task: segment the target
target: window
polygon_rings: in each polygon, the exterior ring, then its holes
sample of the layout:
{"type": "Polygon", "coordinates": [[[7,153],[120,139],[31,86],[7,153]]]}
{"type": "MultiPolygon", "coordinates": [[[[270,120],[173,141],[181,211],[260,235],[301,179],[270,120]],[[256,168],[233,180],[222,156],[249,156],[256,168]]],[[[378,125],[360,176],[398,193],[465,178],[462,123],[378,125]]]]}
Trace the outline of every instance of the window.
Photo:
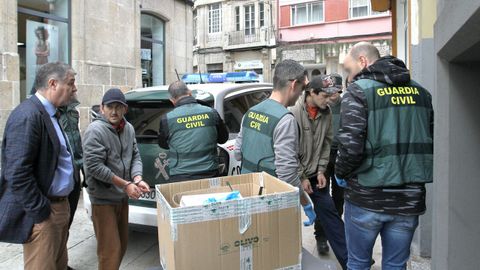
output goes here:
{"type": "Polygon", "coordinates": [[[228,128],[230,133],[232,133],[235,135],[239,133],[242,119],[243,115],[248,111],[248,109],[254,106],[268,98],[270,96],[270,92],[264,91],[256,91],[258,92],[249,93],[238,96],[227,98],[224,102],[224,121],[228,128]]]}
{"type": "Polygon", "coordinates": [[[265,7],[263,2],[260,2],[259,5],[259,19],[260,27],[266,26],[265,25],[265,10],[264,6],[265,7]]]}
{"type": "Polygon", "coordinates": [[[240,7],[236,6],[238,7],[235,7],[235,19],[236,31],[240,31],[240,7]]]}
{"type": "Polygon", "coordinates": [[[195,9],[193,12],[193,44],[196,45],[198,41],[198,19],[197,12],[195,9]]]}
{"type": "MultiPolygon", "coordinates": [[[[143,136],[146,138],[149,136],[154,136],[154,139],[157,139],[160,121],[162,116],[167,113],[173,109],[173,105],[167,100],[164,102],[149,102],[129,103],[129,108],[127,113],[125,117],[133,126],[135,130],[137,136],[143,136]]],[[[139,138],[137,137],[137,141],[139,138]]]]}
{"type": "Polygon", "coordinates": [[[223,63],[218,63],[214,64],[209,64],[205,65],[207,66],[207,72],[210,73],[220,73],[224,72],[223,69],[223,63]]]}
{"type": "Polygon", "coordinates": [[[371,2],[370,0],[349,0],[349,14],[350,18],[355,18],[371,16],[379,15],[388,14],[388,11],[384,12],[380,12],[372,11],[371,2]]]}
{"type": "Polygon", "coordinates": [[[297,25],[315,23],[324,21],[323,1],[317,1],[319,2],[314,2],[295,5],[291,6],[292,21],[291,25],[297,25]]]}
{"type": "Polygon", "coordinates": [[[165,22],[153,16],[146,14],[141,14],[141,57],[142,79],[142,83],[144,87],[165,84],[165,46],[164,42],[165,38],[165,22]]]}
{"type": "Polygon", "coordinates": [[[69,16],[70,10],[70,0],[64,0],[51,1],[43,0],[33,1],[23,0],[18,0],[18,38],[17,42],[20,64],[20,91],[21,100],[32,94],[32,90],[36,72],[41,65],[51,62],[61,61],[70,64],[70,35],[69,26],[70,20],[69,16]]]}
{"type": "Polygon", "coordinates": [[[244,6],[245,16],[245,35],[254,35],[255,33],[255,7],[253,4],[251,5],[244,6]]]}
{"type": "Polygon", "coordinates": [[[221,32],[221,6],[220,2],[215,4],[209,5],[208,25],[209,33],[217,33],[221,32]]]}

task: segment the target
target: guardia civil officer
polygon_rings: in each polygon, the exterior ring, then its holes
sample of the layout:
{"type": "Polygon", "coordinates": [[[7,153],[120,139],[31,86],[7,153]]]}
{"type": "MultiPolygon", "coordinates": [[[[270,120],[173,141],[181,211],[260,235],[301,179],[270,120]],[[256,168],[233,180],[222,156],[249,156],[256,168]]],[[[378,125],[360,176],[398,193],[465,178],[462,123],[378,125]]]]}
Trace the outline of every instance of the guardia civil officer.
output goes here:
{"type": "Polygon", "coordinates": [[[158,141],[159,146],[165,149],[169,149],[169,159],[170,181],[177,181],[201,179],[218,176],[219,172],[217,153],[217,143],[222,144],[228,140],[228,131],[222,119],[216,110],[210,107],[199,104],[192,94],[191,90],[181,81],[177,81],[169,85],[168,91],[171,97],[170,99],[176,108],[163,116],[160,122],[160,127],[158,141]]]}
{"type": "Polygon", "coordinates": [[[418,217],[425,212],[425,183],[432,182],[433,162],[433,120],[432,97],[428,91],[411,79],[409,71],[401,60],[391,56],[381,57],[376,47],[369,43],[362,42],[355,45],[344,60],[344,67],[349,73],[349,78],[352,82],[342,100],[340,127],[338,135],[338,155],[335,167],[335,172],[339,183],[345,186],[345,225],[348,253],[348,269],[370,269],[372,250],[379,233],[382,239],[382,269],[406,269],[406,264],[409,258],[411,241],[418,223],[418,217]]]}
{"type": "MultiPolygon", "coordinates": [[[[266,172],[296,187],[300,187],[304,190],[308,190],[311,184],[301,180],[299,174],[299,127],[294,115],[286,108],[294,105],[301,94],[307,87],[309,82],[305,68],[294,60],[284,60],[275,67],[273,82],[273,90],[270,98],[254,106],[244,115],[240,132],[236,140],[235,149],[235,158],[242,161],[242,174],[256,172],[266,172]]],[[[301,202],[309,221],[305,222],[306,227],[313,224],[316,218],[312,204],[308,202],[305,193],[301,191],[301,202]]]]}

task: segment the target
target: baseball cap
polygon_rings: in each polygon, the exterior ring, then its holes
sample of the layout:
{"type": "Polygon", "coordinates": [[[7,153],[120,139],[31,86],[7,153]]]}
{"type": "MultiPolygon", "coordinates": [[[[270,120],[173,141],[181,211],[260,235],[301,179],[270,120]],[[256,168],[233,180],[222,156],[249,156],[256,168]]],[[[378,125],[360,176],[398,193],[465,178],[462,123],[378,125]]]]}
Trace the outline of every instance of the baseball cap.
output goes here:
{"type": "Polygon", "coordinates": [[[338,92],[342,90],[343,89],[342,82],[342,78],[339,74],[335,73],[331,73],[333,74],[325,75],[322,77],[323,85],[322,90],[330,94],[333,94],[338,92]]]}
{"type": "Polygon", "coordinates": [[[117,88],[112,88],[105,92],[105,93],[102,100],[102,105],[105,105],[116,102],[122,103],[123,105],[128,106],[126,102],[125,96],[121,90],[117,88]]]}

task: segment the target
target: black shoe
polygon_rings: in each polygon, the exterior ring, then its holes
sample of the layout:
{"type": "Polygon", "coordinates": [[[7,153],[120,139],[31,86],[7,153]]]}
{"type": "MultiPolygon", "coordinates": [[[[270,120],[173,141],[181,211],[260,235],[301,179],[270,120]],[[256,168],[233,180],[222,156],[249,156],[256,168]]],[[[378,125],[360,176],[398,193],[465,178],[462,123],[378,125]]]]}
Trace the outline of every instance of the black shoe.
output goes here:
{"type": "Polygon", "coordinates": [[[75,269],[69,266],[67,266],[67,270],[75,270],[75,269]]]}
{"type": "Polygon", "coordinates": [[[371,266],[372,266],[376,263],[374,259],[372,257],[371,262],[371,266]]]}
{"type": "Polygon", "coordinates": [[[317,248],[319,255],[327,255],[329,252],[329,247],[326,240],[317,240],[317,248]]]}

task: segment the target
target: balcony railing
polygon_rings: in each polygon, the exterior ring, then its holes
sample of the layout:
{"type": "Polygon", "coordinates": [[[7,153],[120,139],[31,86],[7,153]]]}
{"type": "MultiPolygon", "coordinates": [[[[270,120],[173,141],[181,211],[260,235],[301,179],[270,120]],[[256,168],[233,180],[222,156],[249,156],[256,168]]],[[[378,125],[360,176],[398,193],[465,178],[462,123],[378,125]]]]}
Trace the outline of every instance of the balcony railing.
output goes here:
{"type": "Polygon", "coordinates": [[[238,45],[251,43],[255,43],[263,41],[265,41],[265,35],[260,35],[262,31],[266,31],[264,29],[256,28],[251,28],[253,29],[249,29],[238,31],[230,32],[228,36],[228,45],[238,45]],[[263,36],[264,39],[262,39],[262,36],[263,36]]]}

